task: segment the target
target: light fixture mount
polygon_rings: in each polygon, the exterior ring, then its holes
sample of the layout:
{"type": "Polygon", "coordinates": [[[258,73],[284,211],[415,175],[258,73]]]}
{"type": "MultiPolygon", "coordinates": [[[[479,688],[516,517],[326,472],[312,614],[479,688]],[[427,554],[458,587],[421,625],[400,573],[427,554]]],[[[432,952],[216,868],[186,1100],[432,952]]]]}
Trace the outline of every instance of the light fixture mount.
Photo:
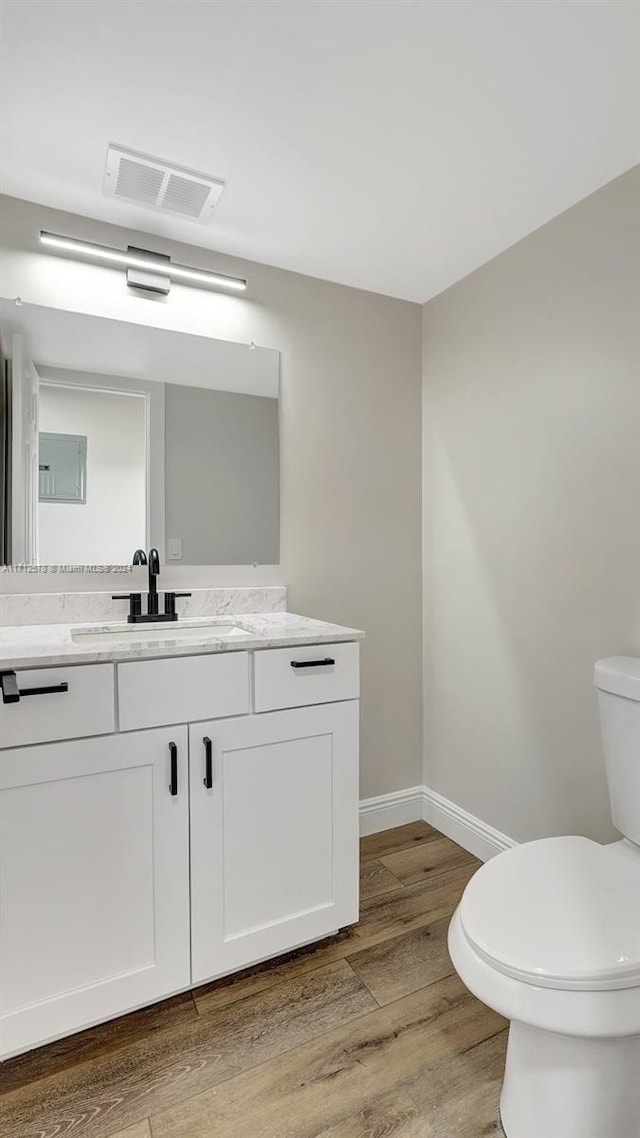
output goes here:
{"type": "Polygon", "coordinates": [[[40,231],[40,240],[42,244],[53,249],[82,259],[87,258],[127,269],[127,282],[129,286],[167,294],[172,281],[208,288],[244,292],[247,287],[246,279],[173,263],[170,256],[130,246],[125,250],[115,249],[90,242],[45,231],[40,231]],[[128,275],[130,270],[138,270],[137,274],[128,275]],[[148,282],[143,284],[143,278],[148,282]]]}
{"type": "Polygon", "coordinates": [[[147,250],[128,245],[127,252],[133,257],[140,260],[148,258],[150,263],[149,269],[138,268],[128,265],[126,271],[126,278],[128,287],[164,295],[168,295],[171,287],[171,277],[166,273],[166,269],[170,263],[169,255],[151,253],[147,250]],[[151,268],[154,261],[157,265],[157,271],[151,268]]]}

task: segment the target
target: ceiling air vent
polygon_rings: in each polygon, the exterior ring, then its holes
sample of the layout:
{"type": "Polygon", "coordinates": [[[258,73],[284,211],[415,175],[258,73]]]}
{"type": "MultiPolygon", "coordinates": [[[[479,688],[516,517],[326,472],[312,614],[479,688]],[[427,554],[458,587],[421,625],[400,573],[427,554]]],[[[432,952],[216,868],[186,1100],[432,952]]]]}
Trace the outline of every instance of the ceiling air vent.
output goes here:
{"type": "Polygon", "coordinates": [[[114,145],[109,145],[103,190],[107,196],[133,202],[194,221],[205,222],[209,220],[224,187],[224,182],[210,176],[170,164],[163,160],[114,145]]]}

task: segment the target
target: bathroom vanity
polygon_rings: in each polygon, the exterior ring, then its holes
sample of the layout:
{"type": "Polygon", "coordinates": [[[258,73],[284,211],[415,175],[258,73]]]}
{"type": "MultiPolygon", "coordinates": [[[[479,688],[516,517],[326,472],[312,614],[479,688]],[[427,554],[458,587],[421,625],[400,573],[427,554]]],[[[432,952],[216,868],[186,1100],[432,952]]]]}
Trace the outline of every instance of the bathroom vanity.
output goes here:
{"type": "Polygon", "coordinates": [[[273,348],[220,340],[90,313],[76,313],[1,297],[0,352],[7,364],[6,383],[0,382],[0,421],[7,422],[11,444],[0,470],[0,567],[26,574],[0,595],[0,1060],[324,937],[358,917],[358,767],[359,631],[287,614],[284,587],[197,588],[198,568],[240,567],[251,580],[257,566],[277,566],[279,559],[279,352],[273,348]],[[27,593],[29,572],[63,572],[81,566],[120,571],[100,593],[27,593]],[[143,596],[145,551],[149,550],[149,592],[143,596]],[[159,605],[156,580],[162,563],[165,593],[159,605]]]}
{"type": "Polygon", "coordinates": [[[0,1059],[29,1049],[320,938],[358,919],[358,767],[359,631],[278,612],[185,621],[145,637],[123,626],[36,625],[0,629],[0,668],[3,696],[0,702],[0,1059]]]}

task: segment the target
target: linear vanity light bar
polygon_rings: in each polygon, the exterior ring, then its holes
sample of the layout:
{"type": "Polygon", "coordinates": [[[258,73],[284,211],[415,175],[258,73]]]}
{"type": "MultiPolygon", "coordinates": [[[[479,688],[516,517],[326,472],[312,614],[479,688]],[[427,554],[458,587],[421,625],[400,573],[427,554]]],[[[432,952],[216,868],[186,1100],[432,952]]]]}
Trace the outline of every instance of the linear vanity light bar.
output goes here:
{"type": "Polygon", "coordinates": [[[86,256],[109,263],[120,265],[128,269],[137,269],[152,273],[159,273],[171,279],[241,292],[246,290],[247,282],[243,279],[172,263],[170,258],[151,253],[146,257],[143,250],[134,252],[114,249],[89,242],[44,231],[40,231],[40,240],[42,244],[76,255],[86,256]]]}

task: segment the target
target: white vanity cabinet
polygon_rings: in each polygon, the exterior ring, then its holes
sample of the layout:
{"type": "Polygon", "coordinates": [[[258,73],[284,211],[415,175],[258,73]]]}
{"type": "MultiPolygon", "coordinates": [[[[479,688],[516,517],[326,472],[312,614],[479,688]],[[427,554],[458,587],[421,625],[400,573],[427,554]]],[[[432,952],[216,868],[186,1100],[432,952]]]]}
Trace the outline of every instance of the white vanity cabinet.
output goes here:
{"type": "Polygon", "coordinates": [[[194,985],[321,937],[358,919],[358,777],[357,772],[358,702],[351,701],[192,725],[190,731],[192,962],[194,985]]]}
{"type": "Polygon", "coordinates": [[[189,933],[189,833],[187,728],[177,727],[0,751],[0,1056],[22,1050],[153,1001],[190,984],[189,933]],[[177,794],[169,792],[173,764],[177,794]]]}
{"type": "Polygon", "coordinates": [[[343,643],[181,656],[22,670],[17,675],[20,701],[0,705],[0,1059],[100,1022],[326,935],[358,919],[358,644],[343,643]]]}

